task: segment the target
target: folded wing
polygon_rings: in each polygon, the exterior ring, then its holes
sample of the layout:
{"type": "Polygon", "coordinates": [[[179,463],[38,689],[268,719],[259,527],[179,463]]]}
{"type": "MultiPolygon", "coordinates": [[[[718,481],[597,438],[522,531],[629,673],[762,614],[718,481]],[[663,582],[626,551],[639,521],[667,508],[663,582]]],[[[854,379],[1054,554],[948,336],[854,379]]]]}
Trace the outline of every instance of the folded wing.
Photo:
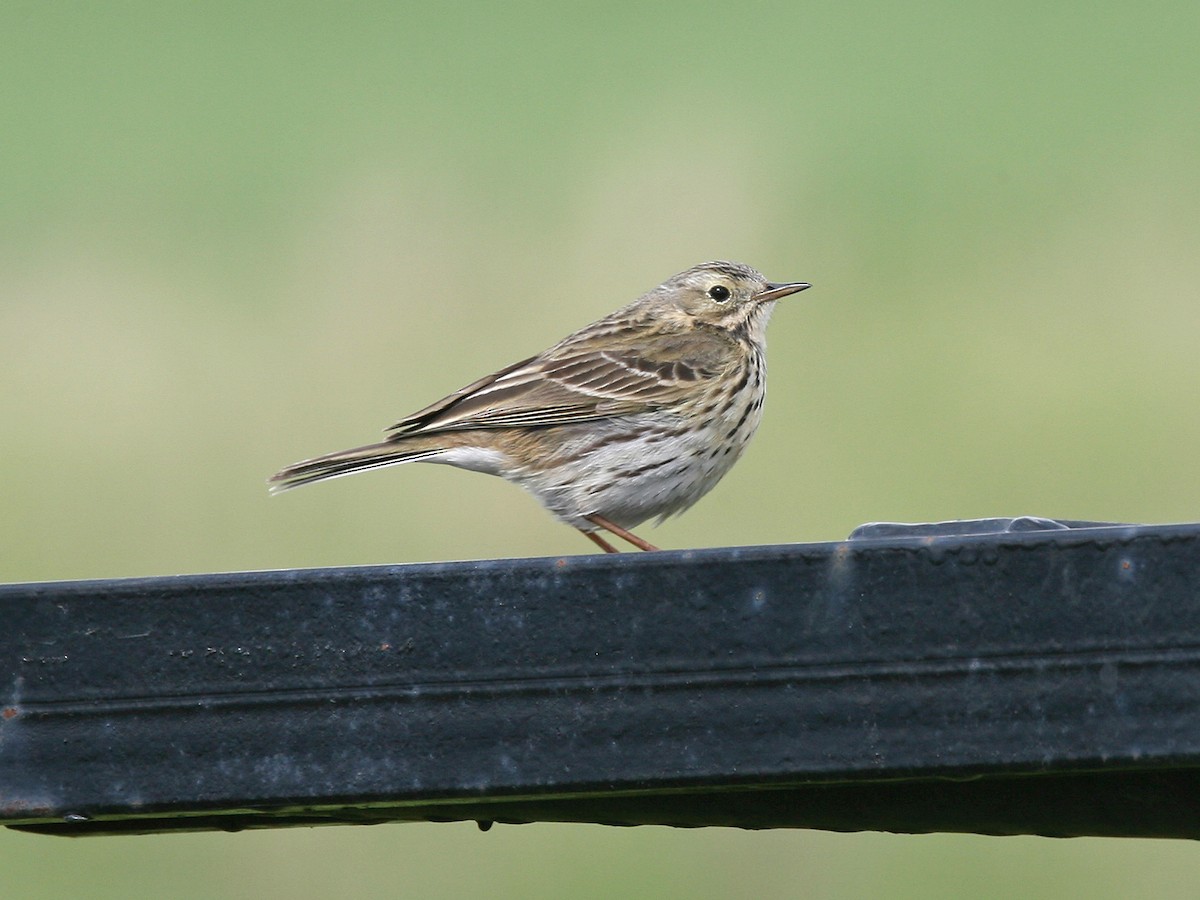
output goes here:
{"type": "Polygon", "coordinates": [[[388,428],[390,439],[447,431],[517,427],[540,427],[578,423],[653,411],[680,402],[699,380],[714,376],[720,369],[720,355],[712,352],[684,354],[675,342],[665,342],[654,351],[608,350],[584,347],[573,350],[561,346],[554,351],[522,361],[475,382],[388,428]]]}

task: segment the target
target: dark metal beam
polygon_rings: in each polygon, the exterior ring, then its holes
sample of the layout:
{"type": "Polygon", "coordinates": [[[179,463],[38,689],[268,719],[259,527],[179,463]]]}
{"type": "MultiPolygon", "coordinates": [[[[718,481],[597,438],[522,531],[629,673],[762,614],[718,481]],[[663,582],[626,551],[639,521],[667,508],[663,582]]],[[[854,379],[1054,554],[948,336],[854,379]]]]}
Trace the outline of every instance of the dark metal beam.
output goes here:
{"type": "Polygon", "coordinates": [[[77,834],[423,819],[538,820],[1002,833],[1200,837],[1200,525],[1090,527],[1022,532],[1020,521],[1003,534],[943,534],[871,528],[842,543],[541,559],[0,586],[0,822],[29,830],[77,834]]]}

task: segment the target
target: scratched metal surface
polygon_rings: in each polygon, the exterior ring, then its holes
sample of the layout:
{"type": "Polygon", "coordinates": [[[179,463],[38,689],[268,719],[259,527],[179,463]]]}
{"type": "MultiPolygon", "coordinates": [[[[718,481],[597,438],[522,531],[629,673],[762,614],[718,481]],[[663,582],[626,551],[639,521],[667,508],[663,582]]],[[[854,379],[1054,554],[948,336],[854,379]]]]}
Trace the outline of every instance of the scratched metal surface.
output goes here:
{"type": "Polygon", "coordinates": [[[847,542],[661,553],[0,586],[0,823],[52,833],[78,834],[419,819],[540,820],[1004,833],[1200,836],[1200,628],[1200,525],[1061,528],[1022,518],[971,528],[868,526],[847,542]]]}

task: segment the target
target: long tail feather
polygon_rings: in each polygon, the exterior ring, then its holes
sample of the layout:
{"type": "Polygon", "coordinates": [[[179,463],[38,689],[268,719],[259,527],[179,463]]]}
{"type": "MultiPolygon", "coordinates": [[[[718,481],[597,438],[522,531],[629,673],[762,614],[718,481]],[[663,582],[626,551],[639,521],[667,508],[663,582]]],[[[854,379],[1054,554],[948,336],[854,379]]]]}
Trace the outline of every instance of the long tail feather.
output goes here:
{"type": "Polygon", "coordinates": [[[438,447],[417,449],[397,442],[383,442],[338,452],[299,462],[282,470],[268,479],[270,493],[275,494],[311,483],[377,468],[427,459],[438,454],[442,448],[438,447]]]}

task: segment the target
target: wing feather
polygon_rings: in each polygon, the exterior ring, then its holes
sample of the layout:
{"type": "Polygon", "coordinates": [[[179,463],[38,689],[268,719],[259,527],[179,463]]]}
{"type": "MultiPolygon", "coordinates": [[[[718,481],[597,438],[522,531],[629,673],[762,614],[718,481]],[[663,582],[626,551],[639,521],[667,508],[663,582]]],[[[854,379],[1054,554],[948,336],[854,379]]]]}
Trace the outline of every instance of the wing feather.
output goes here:
{"type": "Polygon", "coordinates": [[[694,341],[664,340],[650,352],[604,349],[586,341],[568,339],[544,354],[526,359],[477,381],[396,423],[388,430],[390,439],[396,440],[419,434],[477,429],[566,425],[652,411],[677,403],[695,387],[695,382],[719,374],[731,357],[725,341],[697,346],[694,341]]]}

